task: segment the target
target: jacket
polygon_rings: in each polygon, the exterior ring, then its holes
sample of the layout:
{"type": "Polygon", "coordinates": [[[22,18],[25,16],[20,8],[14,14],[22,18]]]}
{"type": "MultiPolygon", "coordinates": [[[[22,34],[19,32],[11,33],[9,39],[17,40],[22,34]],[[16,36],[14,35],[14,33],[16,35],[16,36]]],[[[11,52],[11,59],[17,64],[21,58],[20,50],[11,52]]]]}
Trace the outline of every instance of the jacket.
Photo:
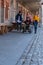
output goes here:
{"type": "Polygon", "coordinates": [[[17,14],[15,18],[16,23],[19,18],[19,22],[20,20],[22,23],[22,14],[17,14]]]}

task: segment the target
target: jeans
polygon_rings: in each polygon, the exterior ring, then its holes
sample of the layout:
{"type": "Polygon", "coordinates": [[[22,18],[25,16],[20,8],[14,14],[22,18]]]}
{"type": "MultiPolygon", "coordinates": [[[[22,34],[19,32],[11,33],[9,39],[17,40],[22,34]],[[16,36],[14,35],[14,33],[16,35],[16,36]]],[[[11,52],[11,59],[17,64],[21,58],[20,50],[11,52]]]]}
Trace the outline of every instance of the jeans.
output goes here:
{"type": "Polygon", "coordinates": [[[37,32],[37,27],[34,27],[34,30],[36,34],[37,32]]]}
{"type": "Polygon", "coordinates": [[[17,21],[17,30],[21,29],[19,30],[21,30],[22,27],[22,23],[18,23],[17,21]]]}

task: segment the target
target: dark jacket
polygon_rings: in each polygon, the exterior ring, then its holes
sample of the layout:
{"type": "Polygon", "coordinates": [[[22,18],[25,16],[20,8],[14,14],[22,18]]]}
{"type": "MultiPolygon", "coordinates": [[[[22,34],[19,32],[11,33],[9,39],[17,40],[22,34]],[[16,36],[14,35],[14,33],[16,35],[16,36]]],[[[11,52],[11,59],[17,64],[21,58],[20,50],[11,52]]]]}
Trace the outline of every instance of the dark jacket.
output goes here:
{"type": "Polygon", "coordinates": [[[17,23],[18,18],[22,23],[22,14],[17,14],[15,18],[15,19],[17,23]],[[20,16],[20,20],[19,18],[20,16]]]}
{"type": "Polygon", "coordinates": [[[23,22],[27,25],[30,25],[31,24],[31,20],[27,20],[23,22]]]}

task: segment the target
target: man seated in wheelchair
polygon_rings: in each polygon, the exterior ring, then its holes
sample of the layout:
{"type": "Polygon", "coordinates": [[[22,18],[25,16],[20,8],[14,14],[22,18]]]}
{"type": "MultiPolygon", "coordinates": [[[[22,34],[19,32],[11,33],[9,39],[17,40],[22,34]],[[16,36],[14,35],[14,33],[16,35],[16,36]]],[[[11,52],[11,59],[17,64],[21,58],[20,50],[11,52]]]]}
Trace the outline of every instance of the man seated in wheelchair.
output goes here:
{"type": "Polygon", "coordinates": [[[26,20],[24,21],[25,25],[23,27],[23,32],[26,32],[27,29],[29,33],[30,32],[31,32],[30,28],[31,20],[29,17],[26,17],[26,20]]]}

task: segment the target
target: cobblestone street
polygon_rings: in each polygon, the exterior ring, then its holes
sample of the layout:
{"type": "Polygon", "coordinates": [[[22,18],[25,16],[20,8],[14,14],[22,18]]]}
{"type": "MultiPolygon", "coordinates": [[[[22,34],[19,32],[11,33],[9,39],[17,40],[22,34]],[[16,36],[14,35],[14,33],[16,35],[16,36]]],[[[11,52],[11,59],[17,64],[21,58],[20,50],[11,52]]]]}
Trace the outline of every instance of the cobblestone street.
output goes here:
{"type": "Polygon", "coordinates": [[[33,55],[32,60],[30,65],[43,65],[43,29],[40,33],[38,41],[33,55]]]}

